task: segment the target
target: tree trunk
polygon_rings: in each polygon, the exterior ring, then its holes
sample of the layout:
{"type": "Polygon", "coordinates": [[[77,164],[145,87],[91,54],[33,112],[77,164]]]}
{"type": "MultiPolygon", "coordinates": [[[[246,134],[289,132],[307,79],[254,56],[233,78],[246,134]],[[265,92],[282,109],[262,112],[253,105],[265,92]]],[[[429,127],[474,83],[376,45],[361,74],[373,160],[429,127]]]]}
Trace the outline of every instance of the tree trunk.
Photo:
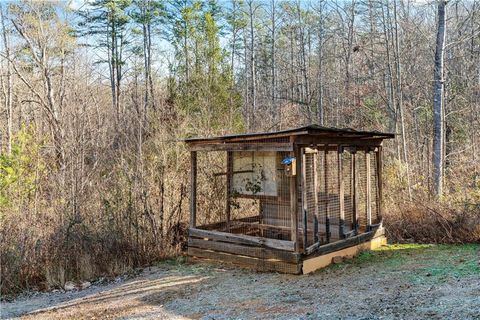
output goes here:
{"type": "Polygon", "coordinates": [[[272,36],[271,43],[271,78],[272,76],[271,83],[271,111],[272,115],[273,128],[277,129],[278,125],[278,117],[276,105],[276,62],[275,58],[276,50],[276,18],[275,14],[276,8],[276,4],[275,0],[271,0],[271,27],[272,31],[271,32],[272,36]]]}
{"type": "Polygon", "coordinates": [[[444,86],[444,81],[443,77],[444,71],[444,56],[446,32],[446,0],[440,0],[438,4],[438,24],[435,55],[433,99],[434,127],[433,152],[433,177],[434,195],[439,198],[443,193],[443,160],[444,122],[443,106],[444,86]]]}
{"type": "Polygon", "coordinates": [[[412,199],[412,195],[411,191],[410,180],[409,166],[408,159],[407,140],[405,127],[404,114],[402,83],[402,71],[400,59],[400,47],[398,31],[397,3],[397,0],[394,0],[393,6],[394,12],[394,21],[395,43],[395,51],[394,49],[396,63],[397,85],[397,100],[398,108],[397,108],[400,118],[400,126],[402,138],[402,150],[403,160],[406,168],[407,188],[409,199],[410,200],[412,199]]]}
{"type": "Polygon", "coordinates": [[[7,35],[7,31],[5,25],[5,19],[3,11],[3,8],[0,4],[0,12],[2,23],[2,28],[4,47],[6,58],[7,67],[6,74],[7,82],[7,86],[5,94],[5,102],[7,117],[7,150],[8,154],[11,154],[12,146],[12,123],[13,119],[12,106],[13,86],[12,67],[11,69],[10,52],[9,43],[7,35]]]}
{"type": "Polygon", "coordinates": [[[254,5],[253,1],[249,1],[248,5],[249,7],[249,15],[250,49],[250,71],[251,85],[250,90],[252,107],[251,105],[251,120],[249,130],[256,126],[255,125],[256,101],[256,72],[255,68],[256,60],[255,54],[254,23],[253,21],[254,17],[254,11],[255,11],[253,7],[254,5]]]}

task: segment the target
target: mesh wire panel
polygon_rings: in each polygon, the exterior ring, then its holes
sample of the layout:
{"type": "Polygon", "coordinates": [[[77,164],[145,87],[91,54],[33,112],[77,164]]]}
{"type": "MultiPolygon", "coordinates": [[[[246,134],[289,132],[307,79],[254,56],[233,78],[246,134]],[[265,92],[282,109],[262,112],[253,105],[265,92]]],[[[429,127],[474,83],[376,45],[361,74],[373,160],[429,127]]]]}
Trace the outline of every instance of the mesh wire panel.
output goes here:
{"type": "Polygon", "coordinates": [[[232,174],[231,187],[231,224],[230,232],[283,240],[291,240],[290,227],[291,223],[290,206],[290,180],[285,173],[285,166],[280,162],[289,154],[285,152],[243,151],[241,152],[232,152],[232,160],[229,165],[229,169],[232,174]]]}
{"type": "Polygon", "coordinates": [[[301,211],[301,215],[299,223],[301,236],[307,247],[316,242],[318,230],[318,223],[316,214],[318,213],[318,199],[317,182],[318,184],[317,175],[317,168],[316,164],[317,160],[317,155],[316,151],[308,153],[304,153],[303,167],[304,165],[302,177],[303,181],[302,188],[306,188],[302,191],[303,207],[303,211],[301,211]]]}
{"type": "Polygon", "coordinates": [[[343,166],[342,171],[343,169],[344,193],[344,231],[347,232],[352,229],[353,221],[353,194],[352,171],[353,166],[352,155],[350,152],[346,151],[343,154],[343,166]]]}
{"type": "Polygon", "coordinates": [[[197,152],[197,225],[211,227],[220,230],[224,230],[226,218],[226,191],[227,187],[225,170],[226,156],[226,152],[219,151],[209,152],[197,152]]]}
{"type": "Polygon", "coordinates": [[[371,183],[371,201],[372,219],[372,223],[375,224],[380,222],[379,212],[378,208],[379,206],[378,183],[379,183],[378,178],[377,168],[378,154],[377,152],[371,152],[370,169],[371,177],[370,175],[371,183]]]}
{"type": "Polygon", "coordinates": [[[360,150],[355,154],[356,190],[356,211],[357,215],[358,227],[361,232],[366,231],[367,227],[367,184],[366,161],[365,151],[360,150]]]}
{"type": "MultiPolygon", "coordinates": [[[[256,151],[213,151],[209,152],[198,152],[197,169],[197,225],[201,228],[281,240],[291,240],[291,215],[290,182],[292,178],[287,175],[286,168],[282,161],[289,156],[290,152],[256,151]]],[[[377,167],[378,151],[369,152],[369,163],[364,149],[359,149],[353,154],[353,149],[345,148],[341,155],[336,148],[321,146],[302,149],[301,170],[296,174],[300,177],[297,189],[299,214],[298,219],[298,238],[301,247],[305,248],[319,241],[323,243],[335,241],[344,238],[340,231],[340,180],[343,180],[344,232],[350,232],[354,227],[354,217],[356,212],[359,232],[366,232],[368,225],[367,211],[370,207],[373,224],[379,223],[379,197],[377,167]],[[367,201],[368,180],[370,183],[370,202],[367,201]],[[340,162],[342,166],[342,176],[338,177],[340,162]]]]}

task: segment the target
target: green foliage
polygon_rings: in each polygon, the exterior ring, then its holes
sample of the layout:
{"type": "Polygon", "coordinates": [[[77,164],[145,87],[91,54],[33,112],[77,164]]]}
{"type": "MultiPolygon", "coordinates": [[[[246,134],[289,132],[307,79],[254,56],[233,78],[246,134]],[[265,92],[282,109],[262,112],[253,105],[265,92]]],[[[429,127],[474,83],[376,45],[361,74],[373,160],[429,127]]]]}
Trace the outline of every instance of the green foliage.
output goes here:
{"type": "MultiPolygon", "coordinates": [[[[11,208],[20,205],[23,201],[31,198],[37,186],[37,179],[44,173],[46,168],[44,163],[39,155],[42,144],[34,140],[35,130],[31,127],[23,127],[13,139],[11,154],[4,153],[0,155],[0,209],[11,208]]],[[[0,219],[5,218],[0,215],[0,219]]],[[[5,210],[0,210],[2,213],[5,210]]]]}
{"type": "Polygon", "coordinates": [[[178,15],[173,18],[172,40],[179,63],[171,68],[175,76],[170,79],[169,84],[170,99],[176,102],[182,114],[191,120],[193,128],[206,128],[210,130],[217,131],[227,128],[238,131],[242,126],[241,116],[239,111],[242,105],[241,96],[234,88],[233,71],[227,61],[227,55],[220,45],[220,35],[221,31],[218,25],[218,21],[220,13],[214,1],[210,1],[205,7],[200,1],[184,2],[178,9],[178,15]]]}

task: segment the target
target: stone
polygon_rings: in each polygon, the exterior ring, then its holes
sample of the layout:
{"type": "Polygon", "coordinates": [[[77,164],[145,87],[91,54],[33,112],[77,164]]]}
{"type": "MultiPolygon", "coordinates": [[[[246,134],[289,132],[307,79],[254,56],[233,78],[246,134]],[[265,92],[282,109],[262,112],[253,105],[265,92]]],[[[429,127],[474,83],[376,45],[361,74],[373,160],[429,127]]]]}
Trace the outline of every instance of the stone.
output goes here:
{"type": "Polygon", "coordinates": [[[81,283],[80,286],[82,290],[89,288],[91,285],[92,284],[88,281],[85,281],[81,283]]]}
{"type": "Polygon", "coordinates": [[[71,291],[75,289],[76,287],[75,283],[71,281],[67,281],[64,286],[64,290],[67,291],[71,291]]]}
{"type": "Polygon", "coordinates": [[[343,261],[343,257],[341,256],[335,256],[334,258],[333,256],[332,263],[337,264],[342,263],[343,261]]]}

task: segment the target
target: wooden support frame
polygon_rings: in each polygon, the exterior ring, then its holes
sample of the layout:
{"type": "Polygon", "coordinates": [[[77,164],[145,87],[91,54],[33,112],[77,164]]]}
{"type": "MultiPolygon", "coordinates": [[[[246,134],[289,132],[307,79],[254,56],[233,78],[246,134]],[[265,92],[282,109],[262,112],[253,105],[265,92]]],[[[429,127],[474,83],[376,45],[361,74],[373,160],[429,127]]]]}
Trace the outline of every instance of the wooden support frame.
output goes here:
{"type": "Polygon", "coordinates": [[[190,227],[192,228],[196,227],[196,210],[197,188],[197,152],[195,151],[191,151],[191,176],[190,180],[191,184],[190,197],[190,227]]]}
{"type": "MultiPolygon", "coordinates": [[[[298,273],[305,271],[306,265],[317,268],[320,260],[310,261],[311,258],[321,258],[322,262],[331,263],[331,255],[353,251],[355,246],[374,240],[376,230],[382,229],[381,218],[383,214],[382,183],[382,139],[393,138],[392,134],[364,133],[353,130],[334,130],[324,133],[324,128],[307,127],[285,132],[279,136],[275,133],[253,134],[202,139],[187,139],[191,154],[191,168],[189,255],[253,266],[265,271],[274,271],[298,273]],[[286,168],[277,166],[286,153],[295,158],[286,176],[282,178],[281,192],[273,196],[259,195],[238,195],[238,197],[259,199],[260,211],[253,206],[244,212],[240,209],[238,215],[235,204],[233,155],[235,151],[282,152],[282,157],[276,157],[276,176],[286,168]],[[222,163],[215,161],[214,176],[222,176],[220,194],[226,193],[226,199],[219,199],[226,208],[215,212],[215,223],[207,225],[198,225],[204,222],[202,216],[197,217],[197,203],[202,204],[204,199],[197,199],[197,180],[203,181],[203,164],[197,164],[197,152],[222,151],[222,163]],[[352,224],[345,220],[350,203],[352,204],[352,224]],[[356,149],[365,151],[365,161],[355,154],[356,149]],[[350,166],[343,162],[349,161],[344,152],[352,153],[350,166]],[[347,189],[349,172],[352,180],[350,194],[347,189]],[[366,183],[360,182],[363,177],[363,164],[365,164],[366,183]],[[224,168],[226,153],[226,171],[217,168],[224,168]],[[224,182],[226,178],[226,190],[222,190],[224,182]],[[319,158],[322,150],[325,159],[319,158]],[[371,201],[379,201],[375,207],[371,201]],[[365,199],[365,215],[362,210],[365,199]],[[366,215],[366,231],[363,223],[366,215]],[[263,213],[266,220],[260,219],[263,213]],[[307,168],[305,159],[309,160],[307,168]],[[374,207],[378,209],[375,215],[374,207]],[[310,181],[311,174],[314,180],[310,181]],[[322,180],[324,174],[324,186],[322,180]]],[[[248,173],[253,171],[240,170],[235,173],[248,173]]]]}
{"type": "Polygon", "coordinates": [[[317,170],[319,153],[317,150],[317,152],[313,154],[313,176],[314,204],[314,218],[313,239],[314,243],[320,242],[319,241],[318,233],[319,215],[319,203],[318,196],[319,192],[318,181],[318,168],[317,170]]]}
{"type": "Polygon", "coordinates": [[[297,193],[298,179],[301,168],[301,155],[299,147],[295,145],[293,137],[292,137],[291,141],[294,145],[294,149],[290,155],[295,157],[296,175],[292,175],[290,178],[290,200],[291,222],[291,240],[293,241],[294,245],[295,252],[299,252],[300,248],[298,238],[298,197],[297,193]]]}
{"type": "Polygon", "coordinates": [[[308,227],[307,207],[306,202],[307,195],[306,176],[306,161],[305,148],[302,148],[301,151],[302,156],[301,167],[301,187],[302,193],[301,210],[303,219],[303,247],[304,253],[307,246],[308,240],[308,231],[307,233],[308,227]]]}
{"type": "Polygon", "coordinates": [[[371,162],[370,155],[371,157],[370,151],[368,148],[365,153],[366,178],[366,186],[365,184],[366,192],[366,209],[365,207],[366,215],[366,219],[367,231],[370,230],[372,223],[371,201],[371,162]]]}
{"type": "Polygon", "coordinates": [[[189,236],[192,237],[207,239],[223,242],[264,247],[281,250],[294,252],[294,244],[292,241],[272,239],[253,236],[245,235],[209,230],[205,230],[194,228],[189,228],[189,236]]]}
{"type": "Polygon", "coordinates": [[[190,150],[195,151],[293,151],[292,143],[260,143],[262,144],[254,143],[249,143],[243,142],[245,143],[204,143],[192,144],[190,150]]]}
{"type": "Polygon", "coordinates": [[[325,210],[326,210],[325,214],[326,236],[326,242],[329,243],[330,241],[331,236],[330,229],[330,209],[329,188],[329,175],[328,156],[329,152],[328,147],[328,145],[325,145],[324,156],[324,188],[326,197],[325,210]]]}
{"type": "Polygon", "coordinates": [[[344,230],[345,217],[344,194],[344,186],[343,163],[343,153],[344,151],[343,146],[339,146],[337,154],[338,158],[338,185],[339,191],[338,189],[339,199],[339,213],[340,217],[339,226],[339,238],[342,238],[341,239],[345,237],[344,230]]]}

